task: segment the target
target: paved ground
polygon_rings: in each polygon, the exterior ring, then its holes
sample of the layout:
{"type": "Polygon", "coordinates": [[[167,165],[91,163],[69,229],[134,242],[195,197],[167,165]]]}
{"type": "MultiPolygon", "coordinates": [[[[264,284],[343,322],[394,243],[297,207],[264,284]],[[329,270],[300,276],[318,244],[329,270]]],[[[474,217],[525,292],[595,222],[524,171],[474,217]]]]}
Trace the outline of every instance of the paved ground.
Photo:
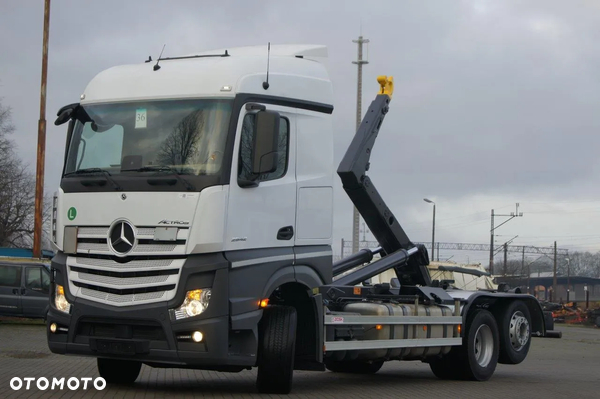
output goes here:
{"type": "MultiPolygon", "coordinates": [[[[315,397],[319,398],[340,397],[348,398],[399,397],[500,398],[518,397],[533,398],[600,398],[600,328],[558,327],[563,333],[563,339],[548,339],[534,338],[529,356],[522,364],[515,366],[499,365],[491,380],[483,383],[471,382],[441,381],[435,378],[427,365],[419,362],[389,362],[374,376],[339,375],[328,372],[296,372],[294,376],[294,388],[290,398],[315,397]]],[[[58,356],[50,353],[47,348],[43,325],[28,325],[8,324],[0,322],[0,398],[50,398],[151,398],[174,397],[180,398],[203,397],[260,397],[255,388],[255,371],[244,371],[236,374],[172,369],[154,369],[143,366],[141,375],[133,387],[125,388],[108,387],[102,391],[91,389],[85,390],[41,391],[34,387],[29,390],[13,391],[8,383],[12,377],[45,377],[50,380],[54,377],[98,377],[94,359],[58,356]]]]}

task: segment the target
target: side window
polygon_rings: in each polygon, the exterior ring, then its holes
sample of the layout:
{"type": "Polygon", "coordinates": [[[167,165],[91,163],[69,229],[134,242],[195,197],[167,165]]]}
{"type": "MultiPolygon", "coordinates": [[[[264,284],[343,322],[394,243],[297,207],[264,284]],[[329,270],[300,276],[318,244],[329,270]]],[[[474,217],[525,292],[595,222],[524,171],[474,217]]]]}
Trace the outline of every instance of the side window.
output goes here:
{"type": "Polygon", "coordinates": [[[0,286],[16,287],[20,287],[21,279],[21,268],[19,265],[18,267],[12,266],[0,265],[0,286]]]}
{"type": "Polygon", "coordinates": [[[42,292],[45,293],[49,293],[50,289],[50,276],[49,272],[45,269],[41,269],[41,280],[42,292]]]}
{"type": "Polygon", "coordinates": [[[243,120],[241,132],[239,160],[238,172],[238,176],[243,179],[248,180],[265,181],[278,179],[284,176],[287,170],[289,151],[289,120],[283,116],[280,121],[279,142],[278,155],[278,167],[274,172],[263,174],[257,177],[253,176],[251,172],[252,168],[252,156],[254,140],[255,114],[246,114],[243,120]]]}
{"type": "Polygon", "coordinates": [[[25,280],[25,284],[26,288],[37,291],[42,291],[41,270],[39,267],[28,267],[26,270],[25,280]]]}

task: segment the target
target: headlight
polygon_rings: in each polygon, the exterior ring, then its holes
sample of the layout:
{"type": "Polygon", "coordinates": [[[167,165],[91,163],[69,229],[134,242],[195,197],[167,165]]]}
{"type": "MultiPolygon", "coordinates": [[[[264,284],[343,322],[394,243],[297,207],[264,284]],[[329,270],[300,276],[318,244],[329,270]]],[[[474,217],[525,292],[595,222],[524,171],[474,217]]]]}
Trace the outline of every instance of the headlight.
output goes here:
{"type": "Polygon", "coordinates": [[[57,284],[55,288],[55,294],[54,303],[56,308],[61,311],[65,313],[69,313],[71,305],[70,304],[67,300],[64,294],[64,287],[60,285],[57,284]]]}
{"type": "Polygon", "coordinates": [[[198,316],[206,310],[209,304],[211,293],[211,289],[198,289],[196,290],[188,291],[184,301],[181,306],[171,311],[171,316],[178,320],[190,317],[198,316]]]}

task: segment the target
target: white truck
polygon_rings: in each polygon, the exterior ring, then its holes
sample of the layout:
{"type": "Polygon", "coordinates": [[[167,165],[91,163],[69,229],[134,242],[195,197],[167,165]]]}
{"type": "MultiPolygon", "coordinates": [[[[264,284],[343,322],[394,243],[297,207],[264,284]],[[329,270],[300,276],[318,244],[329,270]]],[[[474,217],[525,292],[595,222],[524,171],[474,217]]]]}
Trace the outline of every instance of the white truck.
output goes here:
{"type": "Polygon", "coordinates": [[[364,250],[334,264],[332,260],[333,188],[335,170],[333,152],[333,90],[326,66],[328,48],[316,45],[231,48],[110,68],[93,77],[78,102],[61,108],[55,124],[68,123],[62,178],[54,202],[53,237],[57,253],[53,260],[47,339],[53,353],[96,357],[100,375],[110,383],[134,383],[142,365],[237,372],[256,367],[258,392],[290,393],[293,370],[316,370],[353,373],[376,373],[386,360],[417,360],[427,362],[439,378],[488,380],[499,362],[517,364],[527,356],[532,337],[546,334],[541,306],[532,296],[501,292],[469,292],[432,283],[426,269],[429,262],[426,248],[412,244],[366,174],[372,148],[393,95],[393,78],[379,77],[380,89],[337,170],[344,188],[382,247],[364,250]],[[398,284],[359,285],[364,281],[392,268],[398,284]]]}

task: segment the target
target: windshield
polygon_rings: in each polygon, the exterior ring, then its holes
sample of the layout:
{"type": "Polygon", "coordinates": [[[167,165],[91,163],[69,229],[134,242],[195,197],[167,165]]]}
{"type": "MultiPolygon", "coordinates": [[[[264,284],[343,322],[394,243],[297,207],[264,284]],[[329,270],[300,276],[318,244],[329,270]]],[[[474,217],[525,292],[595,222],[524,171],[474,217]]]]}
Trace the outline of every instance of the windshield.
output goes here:
{"type": "Polygon", "coordinates": [[[189,175],[217,175],[221,170],[231,110],[231,100],[169,100],[93,105],[85,105],[78,111],[64,171],[65,175],[86,169],[97,168],[108,171],[111,175],[123,173],[138,173],[160,167],[165,167],[178,173],[189,175]]]}

